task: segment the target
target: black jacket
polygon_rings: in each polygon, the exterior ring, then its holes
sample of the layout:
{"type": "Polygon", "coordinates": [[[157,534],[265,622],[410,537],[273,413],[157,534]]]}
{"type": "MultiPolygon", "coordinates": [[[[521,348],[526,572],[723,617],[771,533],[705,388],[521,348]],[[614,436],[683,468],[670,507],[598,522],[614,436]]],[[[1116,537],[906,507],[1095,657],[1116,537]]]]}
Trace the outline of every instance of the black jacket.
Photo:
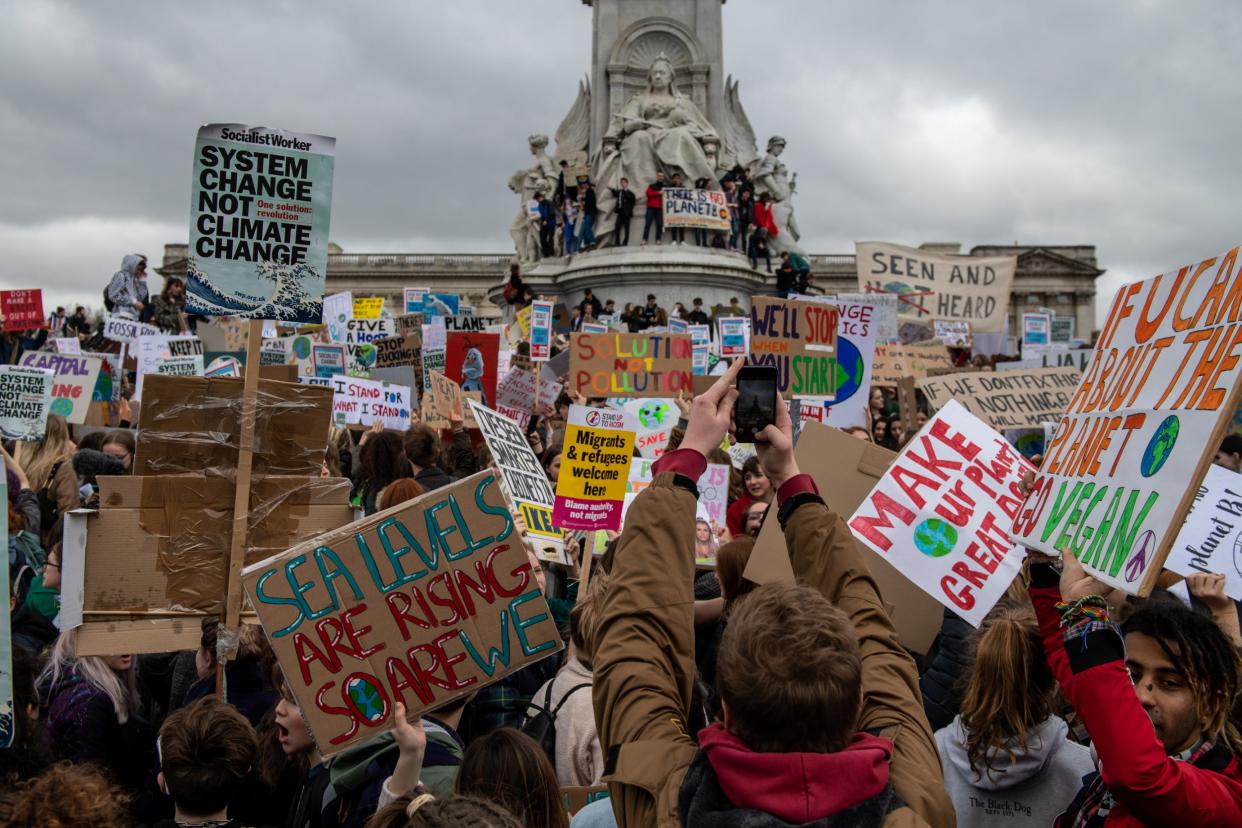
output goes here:
{"type": "Polygon", "coordinates": [[[963,689],[960,685],[960,679],[970,664],[970,639],[974,627],[946,608],[941,631],[935,643],[935,652],[920,678],[920,686],[925,712],[933,731],[938,730],[950,724],[959,712],[963,689]]]}
{"type": "Polygon", "coordinates": [[[633,190],[612,188],[612,193],[616,199],[616,205],[615,212],[621,216],[632,216],[636,203],[636,196],[633,190]]]}
{"type": "Polygon", "coordinates": [[[593,187],[586,189],[584,196],[583,214],[593,216],[597,214],[598,210],[596,193],[593,187]]]}

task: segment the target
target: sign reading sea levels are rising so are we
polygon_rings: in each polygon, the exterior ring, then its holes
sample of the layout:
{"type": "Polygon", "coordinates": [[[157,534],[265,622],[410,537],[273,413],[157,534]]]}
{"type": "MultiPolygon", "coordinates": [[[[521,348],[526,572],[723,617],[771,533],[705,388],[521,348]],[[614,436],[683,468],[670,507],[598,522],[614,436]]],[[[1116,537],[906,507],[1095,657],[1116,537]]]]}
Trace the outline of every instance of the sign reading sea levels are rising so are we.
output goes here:
{"type": "Polygon", "coordinates": [[[687,334],[610,333],[601,334],[577,333],[572,336],[569,376],[571,386],[587,397],[674,397],[682,389],[693,395],[693,354],[692,337],[687,334]]]}
{"type": "Polygon", "coordinates": [[[1113,302],[1088,367],[1048,445],[1042,465],[1015,524],[1015,541],[1050,554],[1069,547],[1092,575],[1131,594],[1148,595],[1242,395],[1239,359],[1242,342],[1242,272],[1236,249],[1121,288],[1113,302]]]}

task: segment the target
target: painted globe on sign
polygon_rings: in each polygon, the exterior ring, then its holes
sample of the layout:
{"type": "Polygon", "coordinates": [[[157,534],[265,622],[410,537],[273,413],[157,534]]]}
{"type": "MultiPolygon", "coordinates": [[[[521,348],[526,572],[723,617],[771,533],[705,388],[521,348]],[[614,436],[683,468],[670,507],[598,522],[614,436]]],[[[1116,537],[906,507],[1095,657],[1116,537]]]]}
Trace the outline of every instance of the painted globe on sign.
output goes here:
{"type": "Polygon", "coordinates": [[[377,356],[375,346],[369,343],[356,345],[355,356],[355,360],[358,365],[365,369],[369,369],[375,365],[377,356]]]}
{"type": "Polygon", "coordinates": [[[305,360],[311,358],[311,349],[312,341],[310,337],[300,336],[293,339],[293,352],[296,358],[305,360]]]}
{"type": "Polygon", "coordinates": [[[1160,424],[1145,450],[1141,459],[1140,470],[1144,477],[1150,477],[1158,473],[1171,455],[1174,446],[1178,438],[1180,430],[1180,424],[1178,418],[1174,415],[1169,415],[1160,424]]]}
{"type": "Polygon", "coordinates": [[[858,393],[863,386],[865,367],[859,348],[846,337],[839,336],[837,340],[837,357],[835,365],[836,395],[832,405],[838,405],[858,393]]]}
{"type": "Polygon", "coordinates": [[[641,425],[646,429],[656,429],[662,426],[669,413],[669,407],[666,403],[653,401],[644,405],[639,409],[638,414],[641,425]]]}
{"type": "MultiPolygon", "coordinates": [[[[884,292],[900,296],[909,293],[915,292],[915,288],[900,282],[893,281],[886,284],[882,287],[884,292]]],[[[913,314],[917,315],[917,308],[913,304],[898,301],[898,311],[899,315],[908,315],[913,314]]]]}
{"type": "Polygon", "coordinates": [[[943,520],[933,518],[924,521],[917,526],[914,533],[915,544],[923,554],[934,558],[943,557],[952,551],[958,539],[958,534],[955,527],[943,520]]]}
{"type": "Polygon", "coordinates": [[[386,702],[379,688],[370,679],[356,677],[347,684],[347,691],[350,702],[360,715],[368,722],[374,724],[382,720],[385,712],[386,702]]]}
{"type": "Polygon", "coordinates": [[[63,417],[67,417],[72,413],[73,407],[73,401],[64,397],[58,397],[53,399],[50,407],[49,412],[63,417]]]}
{"type": "Polygon", "coordinates": [[[1029,460],[1037,455],[1042,455],[1044,452],[1044,435],[1042,430],[1024,433],[1018,436],[1015,445],[1019,452],[1021,454],[1029,460]]]}

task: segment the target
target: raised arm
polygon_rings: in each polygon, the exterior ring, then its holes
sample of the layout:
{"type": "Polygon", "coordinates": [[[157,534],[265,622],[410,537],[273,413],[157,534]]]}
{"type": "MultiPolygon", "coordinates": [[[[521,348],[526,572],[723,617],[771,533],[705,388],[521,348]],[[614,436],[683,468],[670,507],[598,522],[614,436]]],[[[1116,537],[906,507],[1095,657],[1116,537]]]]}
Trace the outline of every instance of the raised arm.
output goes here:
{"type": "Polygon", "coordinates": [[[694,416],[680,449],[665,456],[655,466],[655,479],[633,502],[615,553],[593,657],[593,704],[600,743],[605,755],[605,775],[618,825],[627,828],[677,824],[677,792],[697,748],[686,726],[694,674],[694,533],[697,492],[695,482],[706,469],[706,453],[720,442],[728,427],[736,392],[729,389],[741,361],[696,402],[694,416]]]}

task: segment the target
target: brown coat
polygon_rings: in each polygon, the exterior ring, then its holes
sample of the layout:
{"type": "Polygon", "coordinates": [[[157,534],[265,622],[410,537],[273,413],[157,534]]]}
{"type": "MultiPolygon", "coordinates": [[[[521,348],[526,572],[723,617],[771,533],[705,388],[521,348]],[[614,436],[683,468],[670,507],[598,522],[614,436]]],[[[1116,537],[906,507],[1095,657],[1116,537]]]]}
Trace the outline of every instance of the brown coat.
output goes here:
{"type": "MultiPolygon", "coordinates": [[[[679,789],[697,748],[686,727],[694,668],[693,594],[695,498],[685,489],[674,485],[672,473],[662,473],[632,504],[617,548],[601,620],[594,659],[594,704],[599,740],[614,772],[605,776],[619,827],[678,826],[677,803],[679,789]]],[[[901,646],[874,583],[843,520],[820,503],[805,503],[793,512],[784,531],[797,579],[817,588],[852,618],[862,649],[864,703],[858,726],[894,742],[889,778],[895,791],[909,805],[889,815],[885,826],[954,826],[956,817],[945,789],[938,753],[922,707],[915,664],[901,646]]]]}

